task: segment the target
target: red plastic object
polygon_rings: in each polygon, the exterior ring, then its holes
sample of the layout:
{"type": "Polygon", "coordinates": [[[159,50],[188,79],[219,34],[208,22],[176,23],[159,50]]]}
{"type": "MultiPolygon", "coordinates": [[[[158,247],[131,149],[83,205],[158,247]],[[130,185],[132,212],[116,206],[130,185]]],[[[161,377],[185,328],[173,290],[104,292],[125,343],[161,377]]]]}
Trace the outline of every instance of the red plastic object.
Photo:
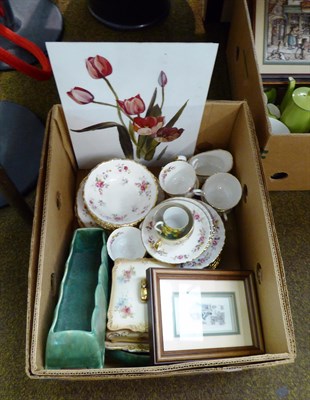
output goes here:
{"type": "MultiPolygon", "coordinates": [[[[15,33],[11,30],[3,25],[0,24],[0,35],[31,53],[38,61],[43,69],[40,69],[34,66],[29,64],[15,56],[8,51],[0,47],[0,60],[15,69],[31,77],[40,81],[47,80],[52,76],[52,71],[50,63],[48,59],[40,48],[35,44],[29,40],[15,33]]],[[[3,9],[0,8],[0,15],[3,13],[3,9]]]]}

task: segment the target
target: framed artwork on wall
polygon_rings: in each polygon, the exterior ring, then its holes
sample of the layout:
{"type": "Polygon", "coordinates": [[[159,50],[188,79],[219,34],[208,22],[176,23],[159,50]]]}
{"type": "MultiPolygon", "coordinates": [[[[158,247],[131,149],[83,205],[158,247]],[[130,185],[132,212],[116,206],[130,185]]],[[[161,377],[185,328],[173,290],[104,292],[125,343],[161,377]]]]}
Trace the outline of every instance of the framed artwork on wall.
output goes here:
{"type": "Polygon", "coordinates": [[[309,82],[310,76],[310,0],[305,1],[297,0],[262,0],[255,1],[253,17],[253,26],[258,66],[263,80],[286,81],[288,76],[293,76],[296,80],[309,82]]]}

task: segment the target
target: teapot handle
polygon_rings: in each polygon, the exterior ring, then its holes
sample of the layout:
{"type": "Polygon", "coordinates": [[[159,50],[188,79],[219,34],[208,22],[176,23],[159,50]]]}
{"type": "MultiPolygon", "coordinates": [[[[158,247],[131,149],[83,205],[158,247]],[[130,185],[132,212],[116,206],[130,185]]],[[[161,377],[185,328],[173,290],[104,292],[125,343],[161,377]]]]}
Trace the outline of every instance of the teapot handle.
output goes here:
{"type": "Polygon", "coordinates": [[[280,109],[281,115],[289,103],[292,97],[293,92],[295,88],[296,82],[294,78],[292,77],[287,78],[289,79],[288,87],[283,99],[280,106],[280,109]]]}

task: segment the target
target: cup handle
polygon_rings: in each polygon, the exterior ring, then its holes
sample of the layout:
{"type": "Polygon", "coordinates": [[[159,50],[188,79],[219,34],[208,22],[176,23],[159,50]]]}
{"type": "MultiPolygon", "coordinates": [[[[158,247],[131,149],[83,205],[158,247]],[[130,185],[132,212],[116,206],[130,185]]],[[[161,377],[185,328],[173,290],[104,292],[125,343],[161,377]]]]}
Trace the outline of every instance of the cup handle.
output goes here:
{"type": "Polygon", "coordinates": [[[195,196],[196,195],[203,197],[204,193],[201,189],[193,189],[192,192],[195,196]]]}
{"type": "Polygon", "coordinates": [[[229,221],[228,220],[228,217],[226,212],[222,212],[221,214],[225,222],[229,221]]]}
{"type": "Polygon", "coordinates": [[[158,221],[155,225],[154,227],[157,232],[161,234],[162,232],[162,228],[164,224],[162,221],[158,221]]]}
{"type": "Polygon", "coordinates": [[[187,157],[183,155],[180,155],[176,157],[176,161],[185,161],[186,162],[187,161],[187,157]]]}
{"type": "Polygon", "coordinates": [[[193,167],[196,171],[198,164],[198,159],[197,158],[190,162],[190,163],[193,167]]]}

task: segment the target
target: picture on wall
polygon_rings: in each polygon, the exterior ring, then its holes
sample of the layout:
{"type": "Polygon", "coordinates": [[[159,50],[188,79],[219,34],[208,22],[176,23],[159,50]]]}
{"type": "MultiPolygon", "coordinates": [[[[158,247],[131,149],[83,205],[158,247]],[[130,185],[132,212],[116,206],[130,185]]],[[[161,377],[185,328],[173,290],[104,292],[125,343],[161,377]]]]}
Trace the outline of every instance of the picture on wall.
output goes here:
{"type": "Polygon", "coordinates": [[[309,75],[310,71],[310,0],[305,1],[297,0],[264,0],[260,1],[256,1],[254,24],[255,42],[258,58],[259,71],[263,74],[272,74],[281,76],[281,74],[290,75],[294,74],[305,75],[309,75]]]}

